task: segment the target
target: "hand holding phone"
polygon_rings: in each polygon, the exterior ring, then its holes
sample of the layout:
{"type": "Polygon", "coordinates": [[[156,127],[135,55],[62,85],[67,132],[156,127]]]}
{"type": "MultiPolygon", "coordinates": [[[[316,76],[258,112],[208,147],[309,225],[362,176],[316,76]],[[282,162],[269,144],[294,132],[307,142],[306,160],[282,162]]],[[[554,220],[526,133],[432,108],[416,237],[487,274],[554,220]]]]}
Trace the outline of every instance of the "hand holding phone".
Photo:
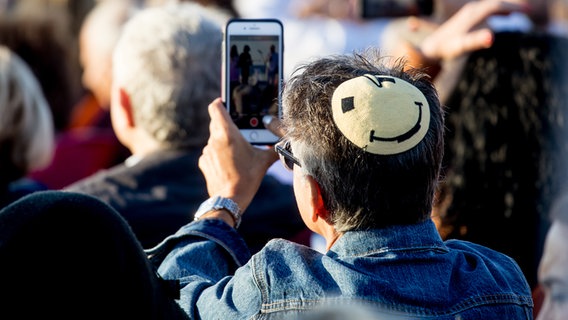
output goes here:
{"type": "Polygon", "coordinates": [[[264,127],[262,117],[267,114],[281,118],[281,98],[283,59],[283,27],[281,22],[275,19],[231,19],[226,25],[223,43],[223,64],[222,99],[233,120],[247,141],[253,144],[262,145],[268,145],[276,143],[280,138],[264,127]]]}

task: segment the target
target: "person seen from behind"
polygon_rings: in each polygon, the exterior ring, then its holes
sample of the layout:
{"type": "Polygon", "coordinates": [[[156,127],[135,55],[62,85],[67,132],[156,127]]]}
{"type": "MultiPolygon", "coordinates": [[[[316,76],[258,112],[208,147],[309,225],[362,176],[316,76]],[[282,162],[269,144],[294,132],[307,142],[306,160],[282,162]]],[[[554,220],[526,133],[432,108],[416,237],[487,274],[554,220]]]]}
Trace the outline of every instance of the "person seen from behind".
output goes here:
{"type": "MultiPolygon", "coordinates": [[[[114,50],[111,104],[110,109],[113,129],[121,143],[131,151],[132,156],[119,164],[78,181],[63,190],[96,196],[117,210],[128,222],[144,248],[151,248],[193,219],[193,213],[207,196],[205,181],[198,167],[198,160],[209,136],[207,106],[220,92],[221,48],[222,36],[221,25],[229,18],[220,12],[193,2],[183,2],[174,4],[144,8],[126,23],[114,50]]],[[[273,237],[293,237],[305,228],[297,214],[291,186],[281,183],[273,177],[266,177],[255,200],[256,205],[239,230],[253,250],[257,250],[273,237]],[[278,211],[277,216],[267,217],[268,208],[278,211]]]]}
{"type": "Polygon", "coordinates": [[[55,133],[51,111],[38,81],[27,64],[20,57],[5,46],[0,46],[0,185],[0,208],[29,193],[46,189],[46,186],[33,179],[26,178],[27,174],[33,170],[43,168],[51,162],[53,156],[55,133]]]}
{"type": "Polygon", "coordinates": [[[284,165],[292,172],[295,197],[303,222],[326,241],[325,253],[281,239],[272,240],[259,252],[251,257],[235,228],[248,208],[266,171],[278,158],[273,150],[253,147],[242,137],[219,99],[209,104],[210,136],[198,163],[205,177],[210,199],[202,204],[193,222],[185,226],[158,246],[147,251],[163,279],[179,280],[181,287],[179,305],[194,319],[249,319],[257,317],[293,319],[304,312],[324,306],[360,303],[373,308],[377,314],[403,318],[430,317],[438,319],[532,319],[532,298],[527,282],[514,260],[498,252],[476,244],[457,240],[443,242],[430,216],[435,192],[438,185],[444,145],[444,114],[435,89],[426,74],[414,69],[405,69],[404,60],[389,61],[374,48],[360,53],[320,58],[299,68],[284,88],[283,111],[283,128],[286,133],[275,149],[284,165]]]}

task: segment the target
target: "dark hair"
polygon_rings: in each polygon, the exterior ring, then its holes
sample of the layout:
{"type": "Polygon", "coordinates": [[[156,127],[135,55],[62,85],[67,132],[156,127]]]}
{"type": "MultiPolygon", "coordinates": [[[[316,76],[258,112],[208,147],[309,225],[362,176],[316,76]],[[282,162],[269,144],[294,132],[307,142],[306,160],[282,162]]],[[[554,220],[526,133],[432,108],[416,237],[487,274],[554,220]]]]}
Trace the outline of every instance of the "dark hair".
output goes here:
{"type": "Polygon", "coordinates": [[[55,131],[62,131],[67,127],[72,109],[80,94],[80,74],[78,65],[74,64],[76,57],[71,47],[72,37],[65,27],[65,24],[58,15],[51,15],[47,14],[42,15],[38,14],[31,16],[19,14],[3,14],[0,18],[0,44],[4,45],[20,56],[29,66],[41,85],[45,97],[52,111],[55,131]]]}
{"type": "Polygon", "coordinates": [[[284,122],[288,131],[287,136],[298,149],[303,168],[320,184],[326,207],[332,214],[332,222],[338,231],[374,228],[397,224],[409,224],[426,220],[430,215],[435,191],[437,186],[443,153],[444,115],[435,89],[427,75],[419,70],[405,70],[405,60],[386,60],[377,49],[369,49],[361,53],[335,56],[320,59],[299,68],[286,85],[284,96],[284,122]],[[430,127],[424,139],[412,149],[396,155],[377,155],[366,152],[346,139],[336,126],[332,117],[331,100],[334,90],[345,81],[365,74],[386,75],[400,78],[415,86],[425,95],[430,107],[430,127]]]}

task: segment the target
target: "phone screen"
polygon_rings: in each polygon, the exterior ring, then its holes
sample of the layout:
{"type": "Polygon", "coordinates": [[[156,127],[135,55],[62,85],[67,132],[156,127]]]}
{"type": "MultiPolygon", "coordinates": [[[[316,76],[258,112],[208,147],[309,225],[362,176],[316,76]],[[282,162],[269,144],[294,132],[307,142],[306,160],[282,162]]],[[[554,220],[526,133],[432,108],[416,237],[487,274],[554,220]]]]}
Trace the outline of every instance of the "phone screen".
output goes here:
{"type": "Polygon", "coordinates": [[[280,117],[280,94],[282,78],[282,26],[278,21],[270,20],[233,20],[228,23],[225,36],[224,83],[224,100],[233,120],[239,128],[247,140],[256,144],[273,144],[279,139],[264,128],[261,118],[265,115],[270,114],[276,117],[280,117]]]}

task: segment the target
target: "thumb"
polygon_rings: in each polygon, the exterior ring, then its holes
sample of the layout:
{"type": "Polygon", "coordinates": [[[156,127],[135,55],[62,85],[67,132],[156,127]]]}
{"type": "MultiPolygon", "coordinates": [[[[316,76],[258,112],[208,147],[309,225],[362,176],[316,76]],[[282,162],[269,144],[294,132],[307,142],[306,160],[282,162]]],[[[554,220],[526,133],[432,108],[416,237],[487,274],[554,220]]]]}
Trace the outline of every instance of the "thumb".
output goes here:
{"type": "Polygon", "coordinates": [[[262,120],[265,127],[267,129],[274,134],[280,138],[284,136],[286,133],[286,131],[282,124],[282,122],[277,117],[270,115],[265,115],[262,120]]]}

